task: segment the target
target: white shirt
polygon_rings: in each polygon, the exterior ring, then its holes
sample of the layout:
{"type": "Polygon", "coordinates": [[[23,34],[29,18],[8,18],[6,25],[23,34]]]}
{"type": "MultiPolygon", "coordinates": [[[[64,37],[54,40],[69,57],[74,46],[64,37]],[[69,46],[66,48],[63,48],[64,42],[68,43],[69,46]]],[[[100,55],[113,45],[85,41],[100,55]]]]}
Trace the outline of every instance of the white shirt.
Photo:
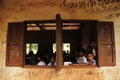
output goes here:
{"type": "Polygon", "coordinates": [[[39,61],[37,65],[44,66],[46,66],[46,63],[44,61],[40,61],[40,63],[39,61]]]}
{"type": "MultiPolygon", "coordinates": [[[[50,62],[46,65],[49,66],[53,66],[51,62],[50,62]]],[[[54,66],[56,66],[56,62],[55,61],[54,66]]]]}
{"type": "Polygon", "coordinates": [[[96,56],[96,52],[94,48],[92,51],[93,51],[93,55],[96,56]]]}
{"type": "Polygon", "coordinates": [[[81,64],[86,63],[87,63],[87,58],[84,56],[80,57],[77,58],[77,63],[81,64]]]}
{"type": "Polygon", "coordinates": [[[67,66],[73,63],[70,61],[66,61],[65,63],[64,61],[64,66],[67,66]]]}

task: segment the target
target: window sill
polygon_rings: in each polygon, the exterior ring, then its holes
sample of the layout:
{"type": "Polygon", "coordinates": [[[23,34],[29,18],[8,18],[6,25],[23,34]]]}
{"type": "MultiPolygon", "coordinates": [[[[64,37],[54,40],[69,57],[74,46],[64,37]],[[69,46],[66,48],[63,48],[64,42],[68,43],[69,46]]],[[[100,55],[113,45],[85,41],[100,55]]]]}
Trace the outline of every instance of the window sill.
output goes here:
{"type": "Polygon", "coordinates": [[[24,65],[23,68],[42,68],[55,69],[57,67],[54,66],[44,66],[32,65],[24,65]]]}
{"type": "Polygon", "coordinates": [[[63,66],[63,68],[98,68],[98,66],[97,65],[93,65],[83,64],[71,64],[73,65],[63,66]]]}
{"type": "MultiPolygon", "coordinates": [[[[98,66],[97,65],[93,65],[81,64],[71,64],[73,65],[63,66],[61,67],[64,68],[98,68],[98,66]]],[[[23,68],[39,68],[52,69],[56,69],[56,66],[44,66],[32,65],[24,65],[23,68]]]]}

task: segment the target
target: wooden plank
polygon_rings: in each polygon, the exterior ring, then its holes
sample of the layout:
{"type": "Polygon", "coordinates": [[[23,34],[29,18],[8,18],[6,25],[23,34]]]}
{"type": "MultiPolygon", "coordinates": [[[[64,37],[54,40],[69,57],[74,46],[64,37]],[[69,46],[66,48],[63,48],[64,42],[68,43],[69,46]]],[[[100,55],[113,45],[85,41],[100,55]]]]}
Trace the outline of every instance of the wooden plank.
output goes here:
{"type": "Polygon", "coordinates": [[[23,22],[31,24],[42,23],[56,23],[56,20],[26,20],[23,22]]]}
{"type": "Polygon", "coordinates": [[[114,42],[114,38],[113,34],[114,36],[113,29],[113,25],[112,24],[114,23],[110,22],[98,22],[97,29],[98,27],[98,65],[101,66],[111,66],[115,65],[115,52],[114,47],[115,49],[114,44],[115,46],[114,42]]]}
{"type": "MultiPolygon", "coordinates": [[[[113,45],[112,44],[113,50],[113,55],[112,53],[113,59],[112,58],[113,62],[112,60],[114,66],[115,64],[116,66],[116,57],[115,44],[115,35],[113,34],[111,34],[112,41],[113,45]]],[[[114,25],[112,21],[111,23],[111,33],[115,33],[114,30],[114,25]]]]}
{"type": "MultiPolygon", "coordinates": [[[[98,20],[85,20],[73,19],[62,19],[62,21],[60,22],[65,23],[74,23],[87,22],[87,23],[90,22],[96,22],[98,20]]],[[[33,22],[33,24],[36,23],[56,23],[56,20],[52,19],[54,20],[25,20],[26,23],[32,24],[33,22]]]]}
{"type": "Polygon", "coordinates": [[[57,64],[56,69],[57,71],[61,70],[62,66],[62,60],[63,62],[62,58],[62,54],[63,56],[62,51],[62,24],[61,19],[59,14],[57,14],[56,17],[56,22],[57,26],[55,27],[57,27],[56,32],[56,48],[57,46],[56,52],[56,56],[57,64]]]}
{"type": "Polygon", "coordinates": [[[45,29],[37,23],[36,24],[41,30],[42,31],[45,29]]]}
{"type": "Polygon", "coordinates": [[[98,20],[85,20],[73,19],[62,19],[62,23],[87,23],[92,22],[96,22],[98,20]]]}
{"type": "Polygon", "coordinates": [[[23,66],[23,61],[24,47],[24,31],[25,27],[24,29],[24,23],[22,22],[16,22],[14,23],[8,23],[8,31],[7,35],[8,33],[7,38],[7,42],[6,57],[6,66],[23,66]]]}

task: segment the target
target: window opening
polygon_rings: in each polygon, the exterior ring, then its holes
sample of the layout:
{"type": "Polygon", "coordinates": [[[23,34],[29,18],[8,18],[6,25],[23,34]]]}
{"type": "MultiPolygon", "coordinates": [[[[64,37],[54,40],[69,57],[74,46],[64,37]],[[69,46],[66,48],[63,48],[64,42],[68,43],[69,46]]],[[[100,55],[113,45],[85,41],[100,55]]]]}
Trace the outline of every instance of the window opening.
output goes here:
{"type": "MultiPolygon", "coordinates": [[[[63,51],[69,54],[70,54],[70,43],[65,43],[61,44],[63,45],[63,51]]],[[[53,43],[52,45],[53,53],[56,53],[56,43],[53,43]]]]}
{"type": "Polygon", "coordinates": [[[67,54],[67,52],[64,52],[63,55],[63,65],[65,66],[80,65],[96,65],[97,57],[97,56],[93,54],[97,54],[97,51],[95,47],[93,50],[93,44],[90,44],[90,41],[93,39],[95,42],[97,39],[97,35],[94,34],[97,34],[96,27],[95,23],[96,24],[97,23],[89,22],[90,23],[82,22],[84,23],[80,22],[82,23],[78,22],[80,23],[63,23],[64,25],[68,25],[68,27],[72,27],[74,28],[71,30],[69,30],[63,29],[63,42],[67,42],[71,43],[71,49],[70,54],[67,54]],[[91,51],[88,51],[87,49],[88,45],[91,49],[91,51]],[[74,29],[75,26],[76,27],[78,28],[76,29],[74,29]],[[90,60],[91,58],[91,62],[90,60]],[[92,62],[93,60],[93,64],[92,62]]]}
{"type": "Polygon", "coordinates": [[[30,51],[33,51],[34,54],[36,54],[38,50],[38,43],[27,43],[26,46],[26,54],[29,54],[30,51]]]}
{"type": "Polygon", "coordinates": [[[24,65],[31,65],[42,66],[46,67],[47,66],[56,66],[56,54],[53,54],[52,49],[52,43],[56,41],[56,24],[54,23],[43,23],[39,22],[37,23],[31,22],[33,23],[27,22],[26,23],[26,27],[27,25],[26,29],[27,28],[25,36],[26,46],[26,64],[24,65]]]}

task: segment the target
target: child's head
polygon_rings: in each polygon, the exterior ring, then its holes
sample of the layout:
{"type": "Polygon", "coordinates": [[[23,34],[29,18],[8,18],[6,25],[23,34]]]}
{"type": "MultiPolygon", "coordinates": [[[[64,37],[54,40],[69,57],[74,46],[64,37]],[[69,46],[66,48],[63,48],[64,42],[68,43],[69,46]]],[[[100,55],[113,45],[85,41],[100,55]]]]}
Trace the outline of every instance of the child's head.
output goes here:
{"type": "Polygon", "coordinates": [[[78,55],[80,56],[84,56],[86,52],[85,49],[84,50],[83,48],[79,50],[78,55]]]}
{"type": "Polygon", "coordinates": [[[91,40],[90,42],[90,46],[93,48],[97,47],[96,46],[96,41],[95,40],[91,40]]]}
{"type": "Polygon", "coordinates": [[[55,55],[51,55],[50,58],[50,62],[53,63],[54,63],[56,59],[55,60],[55,55]]]}
{"type": "Polygon", "coordinates": [[[42,61],[43,60],[43,56],[39,56],[37,57],[38,61],[42,61]]]}
{"type": "Polygon", "coordinates": [[[32,50],[31,52],[30,50],[29,55],[33,55],[34,54],[32,50]]]}
{"type": "Polygon", "coordinates": [[[92,52],[88,52],[87,57],[89,61],[93,60],[94,56],[92,52]]]}
{"type": "Polygon", "coordinates": [[[87,46],[87,51],[92,51],[92,47],[91,46],[87,46]]]}
{"type": "Polygon", "coordinates": [[[55,57],[51,56],[53,57],[50,57],[50,61],[53,62],[55,62],[55,57]]]}
{"type": "Polygon", "coordinates": [[[46,58],[44,54],[40,54],[42,55],[38,55],[37,59],[39,60],[37,61],[45,61],[46,58]]]}

